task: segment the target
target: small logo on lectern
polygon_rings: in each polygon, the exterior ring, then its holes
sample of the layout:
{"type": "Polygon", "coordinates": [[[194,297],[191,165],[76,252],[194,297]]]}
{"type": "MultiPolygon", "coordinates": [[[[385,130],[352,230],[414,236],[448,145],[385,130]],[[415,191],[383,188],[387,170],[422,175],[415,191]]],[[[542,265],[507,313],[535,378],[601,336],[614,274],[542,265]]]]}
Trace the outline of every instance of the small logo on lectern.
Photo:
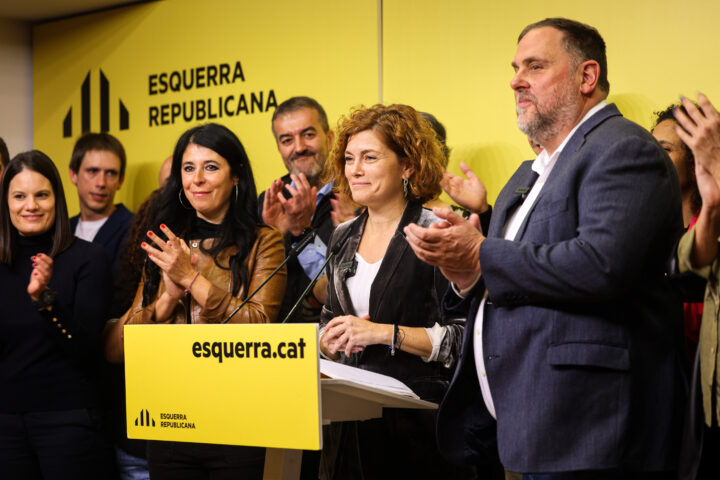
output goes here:
{"type": "Polygon", "coordinates": [[[155,421],[150,415],[149,411],[146,409],[142,409],[139,414],[139,415],[135,420],[135,426],[151,427],[155,427],[155,421]]]}

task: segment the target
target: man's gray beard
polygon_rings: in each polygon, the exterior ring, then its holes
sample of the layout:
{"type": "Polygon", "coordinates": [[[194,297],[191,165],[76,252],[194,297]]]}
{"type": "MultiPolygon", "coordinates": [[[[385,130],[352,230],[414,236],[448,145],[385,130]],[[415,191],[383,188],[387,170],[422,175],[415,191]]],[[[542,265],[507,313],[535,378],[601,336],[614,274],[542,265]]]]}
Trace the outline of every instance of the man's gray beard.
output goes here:
{"type": "Polygon", "coordinates": [[[324,170],[323,166],[325,161],[319,161],[316,159],[314,159],[312,168],[308,175],[307,173],[303,172],[296,168],[292,168],[291,173],[297,176],[301,173],[305,174],[306,178],[311,186],[315,186],[319,188],[320,186],[319,184],[324,170]]]}
{"type": "Polygon", "coordinates": [[[518,113],[517,124],[520,130],[534,142],[542,145],[548,140],[554,137],[558,132],[558,126],[553,111],[548,114],[542,114],[538,112],[527,122],[522,122],[521,117],[518,113]]]}
{"type": "Polygon", "coordinates": [[[572,86],[571,84],[566,84],[559,93],[554,106],[547,112],[541,113],[535,102],[535,107],[536,113],[528,122],[523,122],[516,106],[517,120],[517,124],[520,130],[531,139],[542,146],[549,140],[555,137],[564,126],[571,121],[575,112],[574,108],[575,104],[570,94],[572,86]]]}

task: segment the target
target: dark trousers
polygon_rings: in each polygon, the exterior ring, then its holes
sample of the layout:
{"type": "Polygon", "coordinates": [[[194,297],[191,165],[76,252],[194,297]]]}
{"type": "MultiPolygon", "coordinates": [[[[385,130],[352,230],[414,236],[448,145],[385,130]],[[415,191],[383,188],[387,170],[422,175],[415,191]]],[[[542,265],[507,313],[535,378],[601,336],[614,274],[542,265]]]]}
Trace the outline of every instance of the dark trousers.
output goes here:
{"type": "Polygon", "coordinates": [[[443,459],[437,448],[435,440],[435,412],[422,410],[401,410],[388,408],[383,410],[383,418],[357,422],[343,422],[331,424],[329,428],[324,429],[323,448],[320,470],[321,478],[351,480],[414,479],[463,479],[472,477],[471,469],[454,466],[443,459]]]}
{"type": "Polygon", "coordinates": [[[674,473],[668,472],[628,472],[616,470],[602,470],[600,471],[564,472],[555,473],[523,474],[521,480],[672,480],[676,478],[674,473]]]}
{"type": "Polygon", "coordinates": [[[147,455],[151,480],[242,480],[262,479],[264,466],[265,454],[265,448],[244,447],[225,445],[204,444],[173,442],[148,441],[147,455]]]}
{"type": "Polygon", "coordinates": [[[703,438],[702,454],[701,455],[697,480],[715,480],[720,479],[720,428],[716,426],[710,427],[705,427],[703,438]]]}
{"type": "Polygon", "coordinates": [[[7,480],[93,480],[110,478],[111,472],[112,451],[102,431],[102,418],[98,409],[77,409],[71,410],[17,414],[0,413],[0,476],[7,480]]]}

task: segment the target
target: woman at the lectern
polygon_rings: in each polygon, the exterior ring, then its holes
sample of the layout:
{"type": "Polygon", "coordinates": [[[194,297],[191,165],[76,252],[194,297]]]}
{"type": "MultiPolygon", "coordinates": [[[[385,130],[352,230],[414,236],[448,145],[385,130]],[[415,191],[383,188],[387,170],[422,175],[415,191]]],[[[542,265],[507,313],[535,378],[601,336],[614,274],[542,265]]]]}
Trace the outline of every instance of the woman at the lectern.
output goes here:
{"type": "MultiPolygon", "coordinates": [[[[239,139],[226,127],[216,124],[208,124],[187,130],[180,138],[174,151],[170,178],[161,195],[148,238],[141,246],[148,254],[144,275],[134,302],[124,319],[124,323],[174,323],[201,324],[222,322],[284,259],[284,248],[281,234],[276,230],[260,224],[257,214],[257,196],[249,160],[239,139]]],[[[195,478],[192,472],[214,472],[209,478],[221,472],[229,478],[262,478],[265,449],[256,448],[171,442],[149,442],[148,449],[149,470],[153,479],[195,478]]],[[[282,269],[229,321],[237,323],[269,323],[276,319],[284,293],[285,273],[282,269]]]]}
{"type": "Polygon", "coordinates": [[[0,188],[0,333],[0,476],[4,479],[52,478],[57,479],[91,479],[110,478],[111,448],[104,435],[99,393],[97,387],[101,360],[98,347],[111,295],[110,264],[102,248],[72,236],[60,175],[51,159],[38,150],[16,155],[6,167],[0,188]]]}
{"type": "MultiPolygon", "coordinates": [[[[346,240],[328,266],[328,295],[321,317],[321,349],[324,355],[338,362],[392,376],[402,381],[423,399],[439,402],[445,392],[455,364],[463,329],[464,320],[448,320],[441,315],[439,303],[447,284],[439,271],[416,258],[403,235],[403,227],[411,223],[427,226],[440,220],[421,204],[440,194],[443,172],[443,153],[431,126],[412,108],[405,105],[376,106],[355,110],[342,121],[327,172],[339,192],[349,194],[356,203],[366,208],[360,216],[338,226],[332,237],[330,249],[341,239],[346,240]]],[[[382,419],[343,425],[334,478],[350,478],[363,473],[365,478],[445,478],[449,466],[439,458],[434,439],[434,413],[386,410],[382,419]]]]}

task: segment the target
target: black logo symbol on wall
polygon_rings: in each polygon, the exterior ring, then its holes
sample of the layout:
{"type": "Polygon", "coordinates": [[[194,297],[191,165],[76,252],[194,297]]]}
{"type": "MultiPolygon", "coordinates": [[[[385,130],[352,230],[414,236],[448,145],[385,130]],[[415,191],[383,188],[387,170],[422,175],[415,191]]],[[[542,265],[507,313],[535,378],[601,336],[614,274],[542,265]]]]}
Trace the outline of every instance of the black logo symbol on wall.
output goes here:
{"type": "MultiPolygon", "coordinates": [[[[100,111],[100,132],[107,132],[110,128],[110,83],[102,70],[99,70],[100,111]]],[[[80,108],[81,122],[81,133],[88,133],[91,129],[91,103],[90,99],[91,95],[91,72],[89,71],[84,80],[81,86],[81,104],[80,108]]],[[[121,99],[118,100],[119,130],[127,130],[129,127],[129,113],[121,99]]],[[[73,107],[71,106],[63,121],[63,138],[72,137],[72,119],[73,107]]]]}
{"type": "Polygon", "coordinates": [[[139,415],[135,420],[135,426],[140,426],[151,427],[149,426],[155,427],[155,421],[150,415],[149,411],[146,409],[142,409],[139,414],[139,415]]]}

